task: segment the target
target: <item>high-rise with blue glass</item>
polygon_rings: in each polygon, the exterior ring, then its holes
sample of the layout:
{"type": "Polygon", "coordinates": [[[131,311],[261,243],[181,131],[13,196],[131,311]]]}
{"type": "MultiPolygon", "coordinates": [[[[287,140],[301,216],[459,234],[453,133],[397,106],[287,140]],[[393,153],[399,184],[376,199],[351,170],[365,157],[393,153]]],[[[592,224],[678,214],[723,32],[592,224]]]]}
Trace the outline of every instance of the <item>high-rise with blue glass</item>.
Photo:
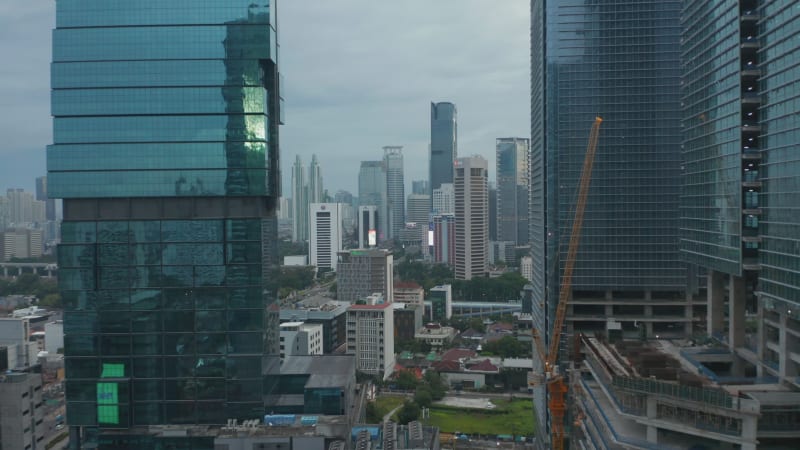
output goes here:
{"type": "MultiPolygon", "coordinates": [[[[280,193],[278,135],[281,106],[277,60],[278,51],[275,0],[175,0],[59,0],[53,37],[52,94],[54,141],[47,152],[49,196],[63,199],[62,243],[58,250],[64,315],[67,421],[71,428],[71,447],[160,448],[172,437],[157,438],[145,431],[151,425],[225,424],[228,419],[255,419],[263,416],[271,385],[267,376],[278,368],[278,307],[273,304],[276,237],[275,207],[280,193]]],[[[207,439],[183,437],[189,448],[214,448],[207,439]]]]}
{"type": "Polygon", "coordinates": [[[457,157],[457,113],[456,106],[448,101],[438,103],[431,103],[431,135],[429,168],[430,172],[429,187],[431,192],[435,189],[439,189],[443,183],[453,183],[454,175],[454,164],[457,157]]]}
{"type": "MultiPolygon", "coordinates": [[[[603,117],[572,286],[566,330],[605,334],[610,327],[627,337],[682,335],[692,330],[691,296],[687,295],[687,273],[678,248],[679,217],[678,204],[681,178],[680,25],[681,0],[614,1],[546,0],[531,2],[531,206],[530,239],[534,264],[532,285],[535,325],[547,339],[558,299],[572,222],[577,187],[594,117],[603,117]]],[[[533,389],[540,431],[537,436],[546,437],[549,426],[544,389],[541,385],[533,389]]],[[[572,346],[562,342],[562,350],[572,346]]]]}
{"type": "Polygon", "coordinates": [[[800,96],[800,70],[796,65],[800,10],[790,1],[720,0],[712,2],[697,0],[685,2],[683,15],[684,115],[684,190],[681,203],[682,220],[681,249],[688,261],[707,271],[708,329],[713,337],[729,347],[737,360],[734,369],[735,375],[778,376],[795,384],[800,373],[800,357],[792,350],[800,347],[800,177],[800,164],[796,144],[800,138],[796,117],[800,96]],[[745,329],[747,314],[757,313],[758,331],[745,329]]]}

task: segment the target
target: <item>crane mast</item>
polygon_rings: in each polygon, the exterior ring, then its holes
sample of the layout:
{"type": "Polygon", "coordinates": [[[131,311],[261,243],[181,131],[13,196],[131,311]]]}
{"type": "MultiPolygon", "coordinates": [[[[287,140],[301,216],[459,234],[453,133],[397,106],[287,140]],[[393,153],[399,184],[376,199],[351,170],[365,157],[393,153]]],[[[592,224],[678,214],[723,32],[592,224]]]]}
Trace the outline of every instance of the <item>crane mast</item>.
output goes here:
{"type": "Polygon", "coordinates": [[[579,183],[574,219],[572,225],[564,271],[561,280],[559,295],[549,348],[546,353],[538,333],[534,330],[534,338],[540,358],[544,363],[544,375],[548,393],[548,407],[551,417],[551,445],[554,450],[563,450],[565,433],[564,418],[566,407],[566,395],[568,391],[568,386],[563,376],[558,373],[557,362],[561,335],[565,320],[567,305],[571,290],[571,283],[579,245],[585,209],[592,175],[592,171],[602,117],[596,117],[591,129],[579,183]]]}

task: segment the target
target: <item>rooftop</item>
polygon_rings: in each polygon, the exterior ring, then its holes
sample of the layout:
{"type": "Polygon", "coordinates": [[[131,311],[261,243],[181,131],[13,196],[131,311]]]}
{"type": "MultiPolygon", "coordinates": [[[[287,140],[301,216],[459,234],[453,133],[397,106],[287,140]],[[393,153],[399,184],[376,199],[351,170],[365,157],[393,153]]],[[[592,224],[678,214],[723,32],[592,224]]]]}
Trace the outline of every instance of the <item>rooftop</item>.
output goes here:
{"type": "Polygon", "coordinates": [[[285,359],[281,367],[281,375],[302,375],[309,374],[310,376],[305,386],[307,388],[321,388],[346,386],[350,381],[351,376],[354,376],[355,366],[355,357],[351,355],[317,355],[313,356],[290,356],[285,359]]]}

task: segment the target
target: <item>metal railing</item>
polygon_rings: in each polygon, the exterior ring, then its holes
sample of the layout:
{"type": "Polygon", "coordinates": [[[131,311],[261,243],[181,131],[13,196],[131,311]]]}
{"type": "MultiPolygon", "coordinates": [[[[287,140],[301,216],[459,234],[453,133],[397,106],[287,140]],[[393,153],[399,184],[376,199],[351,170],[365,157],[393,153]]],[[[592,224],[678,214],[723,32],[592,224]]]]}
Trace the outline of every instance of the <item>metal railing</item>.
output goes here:
{"type": "Polygon", "coordinates": [[[690,386],[661,382],[656,380],[630,377],[614,376],[612,383],[614,387],[629,391],[673,397],[677,399],[693,401],[722,408],[735,410],[738,409],[735,405],[734,398],[722,390],[705,388],[699,388],[690,386]]]}

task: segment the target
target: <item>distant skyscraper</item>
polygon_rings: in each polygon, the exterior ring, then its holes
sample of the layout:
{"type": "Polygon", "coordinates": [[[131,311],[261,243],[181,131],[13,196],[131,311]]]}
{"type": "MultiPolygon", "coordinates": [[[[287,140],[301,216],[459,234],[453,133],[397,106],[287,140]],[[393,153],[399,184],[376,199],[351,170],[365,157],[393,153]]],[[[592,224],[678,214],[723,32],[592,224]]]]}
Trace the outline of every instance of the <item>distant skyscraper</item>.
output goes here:
{"type": "Polygon", "coordinates": [[[428,180],[413,180],[412,183],[412,194],[430,195],[429,182],[428,180]]]}
{"type": "Polygon", "coordinates": [[[490,181],[489,188],[489,237],[490,241],[497,240],[497,192],[496,185],[490,181]]]}
{"type": "Polygon", "coordinates": [[[359,202],[360,206],[376,206],[377,208],[379,223],[377,240],[381,242],[388,238],[387,225],[388,225],[387,212],[386,171],[382,161],[362,161],[359,173],[359,202]]]}
{"type": "Polygon", "coordinates": [[[433,207],[432,212],[435,214],[450,214],[454,213],[455,203],[455,197],[454,188],[452,183],[443,183],[440,187],[432,191],[432,201],[433,207]]]}
{"type": "Polygon", "coordinates": [[[337,253],[342,250],[343,238],[343,232],[341,224],[341,203],[311,203],[310,208],[310,214],[309,264],[316,267],[318,273],[337,270],[337,253]]]}
{"type": "Polygon", "coordinates": [[[455,233],[455,216],[452,214],[433,215],[434,234],[433,245],[433,260],[437,263],[441,263],[453,266],[455,259],[455,250],[456,246],[455,233]]]}
{"type": "Polygon", "coordinates": [[[323,198],[323,193],[324,193],[321,169],[318,162],[316,154],[314,154],[309,166],[307,186],[308,190],[308,203],[321,203],[327,200],[323,198]]]}
{"type": "Polygon", "coordinates": [[[511,241],[518,245],[525,245],[529,240],[529,194],[528,164],[529,160],[529,140],[525,138],[499,138],[496,142],[496,171],[497,209],[496,213],[497,225],[497,241],[511,241]]]}
{"type": "Polygon", "coordinates": [[[281,104],[277,58],[275,0],[205,0],[190,7],[160,8],[152,1],[59,1],[56,5],[56,28],[52,34],[52,84],[53,144],[47,150],[48,197],[63,199],[62,242],[58,249],[59,282],[64,308],[64,348],[66,420],[70,428],[70,448],[113,449],[214,448],[214,436],[195,436],[185,428],[227,425],[230,419],[245,420],[260,418],[272,410],[273,387],[264,381],[279,373],[278,307],[276,300],[277,240],[276,207],[280,193],[278,131],[281,104]]]}
{"type": "Polygon", "coordinates": [[[293,216],[292,231],[293,241],[298,242],[303,242],[308,240],[308,207],[309,203],[308,192],[305,176],[305,168],[299,155],[297,155],[295,162],[292,168],[292,210],[293,216]]]}
{"type": "Polygon", "coordinates": [[[488,162],[480,156],[466,157],[456,160],[454,185],[455,195],[455,279],[468,280],[477,276],[485,276],[488,271],[488,162]]]}
{"type": "Polygon", "coordinates": [[[430,196],[421,194],[412,194],[407,197],[407,223],[412,223],[416,224],[414,229],[420,238],[422,246],[422,253],[427,255],[427,248],[430,217],[430,196]]]}
{"type": "Polygon", "coordinates": [[[342,204],[342,225],[346,233],[349,229],[351,231],[356,227],[355,223],[358,207],[353,196],[350,192],[342,190],[338,190],[334,196],[334,202],[342,204]]]}
{"type": "Polygon", "coordinates": [[[36,178],[36,200],[45,202],[45,219],[48,221],[55,221],[56,217],[55,200],[48,197],[47,192],[47,176],[43,176],[36,178]]]}
{"type": "Polygon", "coordinates": [[[404,174],[402,146],[383,146],[384,154],[384,165],[386,173],[386,184],[389,239],[396,239],[400,230],[405,226],[405,201],[404,174]]]}
{"type": "Polygon", "coordinates": [[[407,222],[412,222],[424,226],[426,230],[429,222],[429,214],[430,196],[421,194],[410,194],[407,198],[407,222]]]}
{"type": "Polygon", "coordinates": [[[454,104],[447,102],[431,103],[431,134],[429,167],[430,173],[430,190],[438,189],[443,183],[453,183],[453,165],[457,155],[457,112],[454,104]]]}
{"type": "Polygon", "coordinates": [[[380,227],[380,221],[378,207],[374,205],[365,205],[358,208],[357,220],[358,240],[358,248],[376,247],[378,242],[378,236],[381,232],[380,227]]]}

